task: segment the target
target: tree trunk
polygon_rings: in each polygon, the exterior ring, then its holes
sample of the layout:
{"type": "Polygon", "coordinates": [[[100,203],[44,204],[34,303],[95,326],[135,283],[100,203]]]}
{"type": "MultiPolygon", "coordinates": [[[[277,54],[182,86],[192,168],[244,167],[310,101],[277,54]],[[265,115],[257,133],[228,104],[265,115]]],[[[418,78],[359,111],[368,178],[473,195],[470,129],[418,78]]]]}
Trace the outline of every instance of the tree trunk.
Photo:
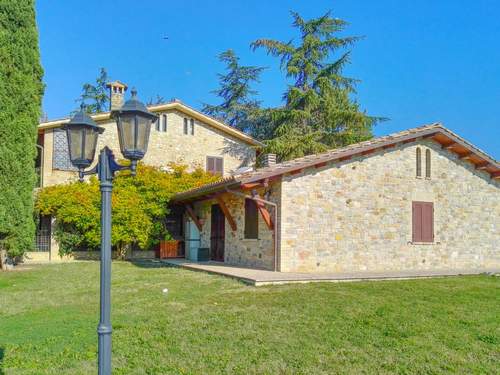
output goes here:
{"type": "Polygon", "coordinates": [[[5,250],[2,248],[0,248],[0,269],[3,270],[7,270],[6,259],[7,261],[7,255],[6,250],[5,250]]]}

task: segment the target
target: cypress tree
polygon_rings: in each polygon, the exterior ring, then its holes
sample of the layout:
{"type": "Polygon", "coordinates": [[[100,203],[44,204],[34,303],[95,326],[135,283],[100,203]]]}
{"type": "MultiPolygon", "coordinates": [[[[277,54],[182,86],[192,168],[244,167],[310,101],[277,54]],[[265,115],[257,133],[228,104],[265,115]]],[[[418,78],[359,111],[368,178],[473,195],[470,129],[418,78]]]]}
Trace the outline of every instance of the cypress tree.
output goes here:
{"type": "Polygon", "coordinates": [[[3,240],[3,246],[11,257],[19,256],[33,247],[35,226],[33,218],[33,191],[36,179],[35,168],[37,126],[40,114],[43,89],[42,79],[43,73],[39,58],[38,35],[35,18],[34,0],[0,0],[0,236],[3,240]]]}

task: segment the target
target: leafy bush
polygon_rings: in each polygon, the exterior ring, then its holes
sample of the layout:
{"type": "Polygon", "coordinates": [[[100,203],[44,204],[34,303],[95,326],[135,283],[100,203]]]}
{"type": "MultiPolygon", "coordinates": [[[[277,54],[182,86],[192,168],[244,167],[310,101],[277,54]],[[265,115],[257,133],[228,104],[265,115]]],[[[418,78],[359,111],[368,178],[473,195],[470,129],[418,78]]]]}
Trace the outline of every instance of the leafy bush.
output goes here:
{"type": "MultiPolygon", "coordinates": [[[[175,193],[199,186],[216,180],[216,177],[200,169],[189,173],[186,166],[172,164],[168,173],[163,171],[156,167],[139,164],[136,177],[131,177],[129,171],[121,171],[115,176],[112,198],[112,244],[121,256],[132,244],[136,244],[143,249],[149,249],[167,234],[163,221],[168,213],[168,204],[171,198],[175,193]]],[[[56,228],[54,234],[60,245],[60,252],[63,254],[82,249],[94,250],[99,248],[100,240],[100,201],[99,182],[96,177],[92,177],[87,183],[76,182],[52,186],[42,189],[37,196],[36,209],[41,215],[52,215],[56,220],[56,228]]]]}

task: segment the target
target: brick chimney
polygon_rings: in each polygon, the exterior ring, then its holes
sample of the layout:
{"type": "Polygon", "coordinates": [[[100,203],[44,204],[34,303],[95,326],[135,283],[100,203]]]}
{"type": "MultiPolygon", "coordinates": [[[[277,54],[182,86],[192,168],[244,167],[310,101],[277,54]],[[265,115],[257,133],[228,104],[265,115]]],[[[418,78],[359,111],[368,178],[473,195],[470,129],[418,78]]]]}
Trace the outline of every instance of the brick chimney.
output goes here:
{"type": "Polygon", "coordinates": [[[276,163],[276,154],[272,153],[267,153],[269,154],[264,154],[262,157],[262,166],[265,167],[271,167],[275,165],[276,163]]]}
{"type": "Polygon", "coordinates": [[[113,110],[118,109],[122,107],[124,103],[124,98],[125,92],[127,89],[127,85],[119,81],[115,81],[113,82],[107,83],[107,85],[106,85],[110,90],[110,110],[113,110]]]}

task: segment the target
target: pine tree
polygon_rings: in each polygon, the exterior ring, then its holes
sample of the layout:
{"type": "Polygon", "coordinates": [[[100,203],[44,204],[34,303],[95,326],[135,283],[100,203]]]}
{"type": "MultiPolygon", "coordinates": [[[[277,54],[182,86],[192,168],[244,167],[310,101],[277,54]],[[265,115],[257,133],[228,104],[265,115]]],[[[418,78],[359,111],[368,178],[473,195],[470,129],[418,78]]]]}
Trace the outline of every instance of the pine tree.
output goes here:
{"type": "Polygon", "coordinates": [[[253,115],[258,109],[260,103],[252,98],[258,93],[251,89],[251,84],[259,81],[259,77],[261,73],[265,68],[252,66],[243,66],[239,64],[239,59],[232,50],[228,50],[219,54],[219,60],[226,64],[227,74],[218,74],[219,78],[220,88],[212,92],[223,100],[221,104],[217,105],[213,105],[205,104],[202,110],[205,113],[221,120],[226,123],[243,131],[248,131],[251,127],[251,119],[253,115]]]}
{"type": "Polygon", "coordinates": [[[279,108],[268,109],[261,114],[265,120],[260,121],[260,127],[257,132],[268,136],[268,151],[275,152],[281,160],[289,159],[323,151],[329,148],[339,147],[371,138],[373,125],[382,118],[369,117],[365,112],[361,111],[357,102],[351,98],[355,91],[356,80],[342,76],[343,67],[349,62],[350,52],[346,50],[358,41],[359,37],[339,36],[348,24],[344,21],[330,16],[330,11],[321,17],[305,21],[297,12],[291,12],[294,21],[293,26],[301,33],[298,44],[293,41],[285,42],[268,39],[259,39],[252,43],[252,49],[264,48],[268,54],[280,58],[282,69],[293,82],[284,94],[285,104],[279,108]],[[342,52],[336,60],[330,62],[331,58],[342,52]]]}
{"type": "Polygon", "coordinates": [[[109,91],[106,85],[108,82],[108,76],[107,72],[105,68],[100,68],[99,75],[96,79],[95,84],[85,83],[82,88],[82,94],[79,99],[76,100],[77,103],[81,104],[83,103],[87,113],[96,113],[105,112],[108,108],[110,102],[110,98],[108,92],[109,91]]]}
{"type": "Polygon", "coordinates": [[[37,126],[41,110],[41,100],[43,93],[42,77],[43,73],[39,58],[38,37],[33,0],[0,1],[0,176],[0,237],[1,241],[0,246],[5,248],[11,257],[19,256],[33,248],[35,227],[33,216],[33,191],[36,179],[35,168],[37,126]]]}

